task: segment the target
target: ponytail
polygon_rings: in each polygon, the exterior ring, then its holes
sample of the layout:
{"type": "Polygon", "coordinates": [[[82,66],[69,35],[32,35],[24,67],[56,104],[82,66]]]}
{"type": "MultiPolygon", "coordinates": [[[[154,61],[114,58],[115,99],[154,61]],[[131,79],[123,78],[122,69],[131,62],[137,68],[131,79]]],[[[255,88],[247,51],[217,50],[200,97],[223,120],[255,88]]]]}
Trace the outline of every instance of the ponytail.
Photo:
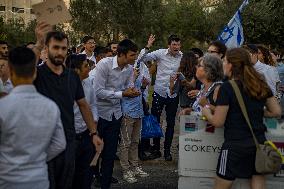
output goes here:
{"type": "Polygon", "coordinates": [[[252,64],[251,62],[251,58],[247,50],[246,50],[242,48],[235,48],[227,51],[226,56],[227,61],[231,64],[232,64],[232,77],[240,80],[244,88],[244,89],[248,95],[259,100],[267,98],[271,92],[271,91],[264,78],[254,69],[252,64]]]}
{"type": "Polygon", "coordinates": [[[243,79],[242,84],[243,82],[244,89],[250,96],[255,98],[259,100],[267,98],[270,92],[270,89],[262,76],[258,73],[257,73],[253,67],[248,65],[244,65],[244,72],[243,79]]]}

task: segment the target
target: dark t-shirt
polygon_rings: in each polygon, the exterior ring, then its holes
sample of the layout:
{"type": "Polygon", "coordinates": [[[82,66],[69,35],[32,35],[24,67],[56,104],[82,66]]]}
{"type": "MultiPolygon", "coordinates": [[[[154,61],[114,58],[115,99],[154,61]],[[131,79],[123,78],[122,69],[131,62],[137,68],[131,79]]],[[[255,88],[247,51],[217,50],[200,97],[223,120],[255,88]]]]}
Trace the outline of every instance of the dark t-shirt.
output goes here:
{"type": "MultiPolygon", "coordinates": [[[[251,141],[253,144],[252,135],[244,117],[231,84],[227,81],[220,86],[218,97],[217,96],[216,105],[229,105],[229,108],[224,126],[225,130],[224,131],[225,142],[241,142],[239,143],[251,141]]],[[[263,123],[264,107],[266,99],[258,100],[249,96],[244,90],[241,84],[239,82],[238,84],[245,103],[249,118],[255,134],[259,142],[262,143],[265,139],[265,134],[266,128],[263,123]]],[[[272,93],[268,97],[272,97],[272,93]]]]}
{"type": "MultiPolygon", "coordinates": [[[[181,107],[184,108],[188,107],[192,107],[193,103],[195,102],[196,98],[192,98],[188,97],[188,92],[190,91],[187,87],[181,86],[180,85],[179,96],[179,100],[180,100],[179,102],[181,107]]],[[[193,77],[196,81],[196,87],[193,89],[190,90],[200,90],[201,88],[202,83],[195,77],[193,77]]],[[[191,81],[192,78],[186,79],[189,81],[191,81]]]]}
{"type": "Polygon", "coordinates": [[[85,97],[82,85],[79,76],[73,71],[69,69],[64,68],[62,74],[58,75],[51,71],[51,69],[45,64],[37,67],[37,77],[34,84],[38,92],[49,98],[55,102],[58,106],[60,110],[61,114],[61,118],[67,141],[75,139],[74,115],[73,109],[74,101],[81,99],[85,97]]]}

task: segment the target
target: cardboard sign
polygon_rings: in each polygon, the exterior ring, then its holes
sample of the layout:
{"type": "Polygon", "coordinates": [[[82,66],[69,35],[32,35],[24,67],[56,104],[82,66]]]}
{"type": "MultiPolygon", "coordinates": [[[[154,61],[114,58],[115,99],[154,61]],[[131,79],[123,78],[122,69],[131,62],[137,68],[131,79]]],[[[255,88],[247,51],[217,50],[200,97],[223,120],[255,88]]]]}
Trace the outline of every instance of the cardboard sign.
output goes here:
{"type": "MultiPolygon", "coordinates": [[[[223,141],[223,128],[217,128],[214,133],[209,133],[203,130],[193,132],[183,135],[179,136],[179,176],[204,177],[215,177],[217,162],[223,141]]],[[[266,135],[267,139],[272,141],[284,156],[284,136],[277,136],[267,133],[266,135]]],[[[276,174],[272,175],[267,175],[267,179],[271,180],[275,180],[284,182],[284,164],[282,164],[282,169],[276,174]]]]}
{"type": "Polygon", "coordinates": [[[37,21],[44,21],[51,25],[56,25],[56,24],[65,22],[71,20],[72,17],[71,16],[68,10],[64,1],[62,0],[47,0],[47,1],[33,5],[32,7],[34,11],[37,18],[37,21]]]}
{"type": "Polygon", "coordinates": [[[183,176],[204,177],[214,177],[216,170],[217,162],[223,141],[224,141],[223,136],[223,128],[218,128],[215,133],[210,133],[203,131],[205,130],[198,131],[183,135],[179,136],[179,175],[183,176]]]}
{"type": "Polygon", "coordinates": [[[195,112],[191,112],[191,114],[189,115],[181,115],[180,118],[180,135],[182,135],[186,134],[200,130],[204,130],[206,128],[207,122],[203,120],[201,115],[195,112]]]}
{"type": "MultiPolygon", "coordinates": [[[[214,178],[206,178],[188,177],[179,177],[178,185],[178,189],[186,189],[190,188],[197,189],[210,189],[214,188],[214,184],[215,180],[214,178]]],[[[248,189],[252,188],[250,186],[249,180],[245,179],[236,179],[233,183],[231,189],[248,189]]],[[[266,180],[266,184],[265,188],[268,189],[283,189],[284,187],[284,182],[278,181],[276,181],[266,180]]]]}

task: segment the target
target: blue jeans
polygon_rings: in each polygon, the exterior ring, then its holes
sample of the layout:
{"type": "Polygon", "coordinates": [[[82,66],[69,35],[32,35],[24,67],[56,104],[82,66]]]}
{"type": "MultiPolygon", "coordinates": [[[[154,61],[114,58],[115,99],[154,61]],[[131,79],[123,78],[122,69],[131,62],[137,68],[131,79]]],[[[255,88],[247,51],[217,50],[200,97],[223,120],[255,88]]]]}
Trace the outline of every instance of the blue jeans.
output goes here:
{"type": "Polygon", "coordinates": [[[121,123],[121,117],[117,120],[113,115],[112,121],[108,121],[104,119],[100,118],[99,117],[98,124],[98,130],[99,136],[103,139],[104,143],[104,148],[101,155],[102,160],[101,165],[101,172],[102,176],[101,183],[101,188],[104,189],[109,189],[111,184],[111,180],[113,171],[115,155],[117,150],[118,140],[120,131],[121,123]]]}
{"type": "MultiPolygon", "coordinates": [[[[157,117],[158,122],[160,122],[160,118],[162,111],[165,105],[166,117],[167,126],[166,128],[164,146],[164,150],[166,153],[170,153],[170,150],[174,133],[175,119],[177,111],[179,99],[178,96],[174,98],[170,98],[170,97],[165,98],[159,95],[155,92],[153,94],[153,99],[152,103],[151,114],[157,117]]],[[[155,150],[160,150],[160,138],[154,138],[153,141],[155,150]]]]}

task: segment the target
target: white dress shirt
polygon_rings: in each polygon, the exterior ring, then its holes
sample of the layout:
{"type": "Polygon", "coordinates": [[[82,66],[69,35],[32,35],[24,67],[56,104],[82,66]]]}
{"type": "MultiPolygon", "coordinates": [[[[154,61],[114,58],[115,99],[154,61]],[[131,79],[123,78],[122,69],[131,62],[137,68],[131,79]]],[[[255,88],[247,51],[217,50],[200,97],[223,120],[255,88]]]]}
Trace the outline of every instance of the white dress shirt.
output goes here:
{"type": "Polygon", "coordinates": [[[13,85],[10,79],[6,80],[8,81],[3,82],[4,90],[3,92],[10,93],[12,91],[13,87],[13,85]]]}
{"type": "Polygon", "coordinates": [[[87,55],[87,59],[90,60],[92,60],[96,65],[96,58],[94,54],[94,51],[91,56],[88,56],[85,50],[80,54],[86,54],[87,55]]]}
{"type": "Polygon", "coordinates": [[[112,121],[113,114],[117,120],[122,116],[121,105],[120,101],[122,98],[122,93],[129,85],[133,71],[132,66],[127,66],[122,69],[118,66],[117,60],[117,56],[113,57],[108,57],[101,60],[97,65],[93,81],[95,91],[96,99],[96,103],[98,112],[98,116],[108,121],[112,121]]]}
{"type": "Polygon", "coordinates": [[[66,141],[60,116],[60,112],[59,109],[55,103],[49,99],[38,93],[33,85],[21,85],[14,88],[10,94],[0,99],[0,105],[1,109],[0,114],[0,188],[17,188],[18,184],[22,188],[35,188],[34,184],[37,183],[38,188],[48,188],[48,174],[46,162],[56,156],[64,150],[66,145],[66,141]]]}
{"type": "Polygon", "coordinates": [[[169,53],[169,49],[160,49],[147,54],[146,54],[144,58],[143,59],[144,62],[151,61],[153,60],[157,62],[157,73],[154,87],[154,91],[161,96],[165,98],[168,96],[173,98],[176,97],[176,94],[170,95],[169,84],[170,86],[170,78],[171,74],[172,74],[178,70],[182,56],[182,52],[178,51],[180,52],[175,56],[173,56],[169,53]]]}
{"type": "MultiPolygon", "coordinates": [[[[95,98],[94,89],[92,85],[92,81],[91,78],[87,78],[81,82],[84,90],[85,96],[85,98],[91,109],[95,121],[98,121],[97,109],[95,103],[96,99],[95,98]]],[[[74,103],[74,112],[75,124],[75,128],[76,134],[84,132],[87,128],[87,126],[83,118],[77,103],[74,103]]]]}
{"type": "Polygon", "coordinates": [[[264,76],[266,81],[272,92],[274,96],[278,93],[277,92],[276,86],[279,81],[280,83],[280,80],[278,72],[276,67],[270,66],[259,61],[253,66],[257,72],[264,76]]]}

